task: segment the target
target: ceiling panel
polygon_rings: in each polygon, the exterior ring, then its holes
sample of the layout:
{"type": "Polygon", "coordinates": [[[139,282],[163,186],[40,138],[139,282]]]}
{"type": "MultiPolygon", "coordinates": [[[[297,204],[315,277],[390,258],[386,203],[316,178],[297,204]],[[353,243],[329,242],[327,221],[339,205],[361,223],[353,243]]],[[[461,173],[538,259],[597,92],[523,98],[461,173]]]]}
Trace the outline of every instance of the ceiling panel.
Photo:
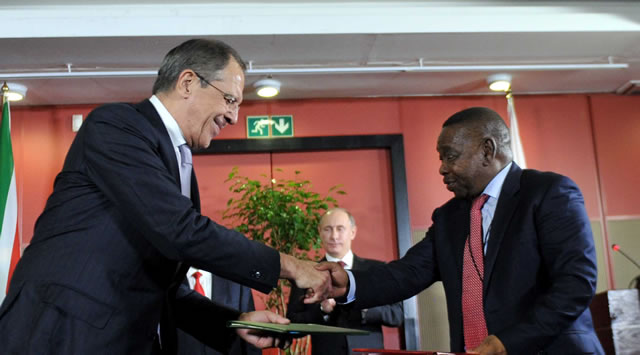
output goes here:
{"type": "MultiPolygon", "coordinates": [[[[527,6],[497,1],[451,1],[446,3],[433,1],[415,2],[354,1],[345,13],[337,2],[333,9],[323,2],[257,2],[251,15],[245,18],[239,13],[237,27],[225,29],[226,35],[207,35],[223,40],[233,46],[255,70],[272,69],[259,74],[247,73],[245,99],[257,99],[251,84],[269,74],[282,82],[281,99],[303,98],[491,94],[486,86],[487,75],[502,71],[512,74],[514,92],[518,94],[612,92],[631,80],[640,80],[640,5],[627,2],[566,2],[526,2],[527,6]],[[536,64],[629,63],[627,69],[573,70],[474,70],[438,72],[288,74],[276,73],[284,69],[317,68],[417,67],[421,59],[424,66],[456,66],[536,64]],[[263,20],[275,18],[274,7],[296,11],[278,14],[278,19],[290,17],[292,26],[299,25],[318,6],[319,11],[333,11],[335,16],[326,17],[326,33],[310,33],[304,28],[291,28],[289,33],[269,33],[241,34],[260,9],[260,4],[270,5],[263,20]],[[376,31],[378,18],[385,11],[395,13],[388,19],[398,21],[402,9],[424,15],[424,25],[409,15],[407,21],[415,21],[413,32],[376,31]],[[493,17],[529,23],[505,23],[505,30],[497,30],[495,25],[483,25],[483,18],[472,14],[485,9],[484,4],[500,11],[493,17]],[[431,31],[421,32],[430,22],[450,20],[460,24],[462,17],[471,23],[452,32],[431,31]],[[582,20],[586,23],[570,25],[580,31],[562,30],[562,24],[550,23],[551,19],[582,20]],[[363,19],[350,16],[358,5],[363,9],[363,19]],[[344,28],[345,33],[334,33],[338,29],[344,28]],[[520,31],[507,30],[518,26],[520,31]],[[352,27],[343,26],[348,21],[352,27]]],[[[29,89],[26,100],[19,105],[37,105],[136,101],[149,95],[155,73],[166,51],[192,36],[180,35],[139,35],[145,28],[120,36],[109,36],[113,29],[104,27],[105,36],[81,36],[0,38],[0,79],[27,85],[29,89]],[[142,77],[43,78],[35,79],[20,77],[20,73],[64,73],[69,62],[73,71],[115,71],[144,70],[151,73],[142,77]]],[[[82,2],[64,1],[27,0],[24,4],[42,10],[44,5],[51,6],[60,14],[62,9],[70,9],[69,18],[59,18],[59,27],[68,27],[70,18],[87,13],[87,7],[81,7],[83,12],[73,13],[82,2]]],[[[117,7],[118,2],[110,1],[109,8],[129,9],[133,13],[147,8],[154,10],[140,23],[147,24],[166,15],[165,6],[152,6],[156,1],[137,1],[130,7],[117,7]]],[[[196,29],[203,23],[217,23],[215,18],[207,18],[206,13],[185,15],[181,11],[174,16],[188,16],[180,19],[196,29]]],[[[196,2],[190,4],[226,4],[225,11],[229,11],[230,2],[196,2]]],[[[32,26],[39,26],[38,16],[24,20],[32,26]]],[[[42,29],[42,33],[58,33],[55,27],[42,29]]],[[[11,4],[4,1],[0,13],[11,4]]],[[[396,23],[397,28],[407,28],[401,23],[396,23]]],[[[395,24],[385,23],[387,29],[395,24]]],[[[100,27],[87,32],[95,33],[100,27]]],[[[177,5],[170,1],[162,3],[177,5]]]]}

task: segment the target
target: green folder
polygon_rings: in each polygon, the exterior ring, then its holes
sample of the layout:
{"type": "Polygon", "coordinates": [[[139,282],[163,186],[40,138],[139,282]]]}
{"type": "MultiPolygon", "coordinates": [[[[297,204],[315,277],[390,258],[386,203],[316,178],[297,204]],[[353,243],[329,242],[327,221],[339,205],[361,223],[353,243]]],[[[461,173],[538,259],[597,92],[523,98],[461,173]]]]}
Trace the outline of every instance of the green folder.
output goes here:
{"type": "Polygon", "coordinates": [[[369,335],[368,331],[356,329],[338,327],[315,324],[291,323],[286,325],[282,324],[243,321],[229,321],[226,327],[234,328],[252,329],[282,334],[301,335],[323,333],[349,335],[369,335]]]}

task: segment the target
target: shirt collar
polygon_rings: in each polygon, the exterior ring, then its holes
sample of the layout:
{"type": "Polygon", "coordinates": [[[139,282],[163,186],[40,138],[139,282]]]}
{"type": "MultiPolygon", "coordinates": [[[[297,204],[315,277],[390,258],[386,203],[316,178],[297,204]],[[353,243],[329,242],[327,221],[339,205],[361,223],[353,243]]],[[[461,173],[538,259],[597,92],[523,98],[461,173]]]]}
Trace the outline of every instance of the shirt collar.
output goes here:
{"type": "Polygon", "coordinates": [[[499,196],[503,185],[507,175],[513,163],[511,162],[505,166],[489,183],[484,190],[482,194],[486,194],[493,198],[497,199],[499,196]]]}
{"type": "Polygon", "coordinates": [[[158,113],[169,134],[172,143],[174,147],[178,147],[181,145],[187,143],[180,128],[177,122],[171,114],[156,95],[153,95],[149,100],[152,104],[158,113]]]}
{"type": "Polygon", "coordinates": [[[190,267],[187,273],[187,276],[192,277],[195,272],[200,271],[202,270],[192,267],[190,267]]]}
{"type": "Polygon", "coordinates": [[[332,256],[328,254],[324,255],[327,260],[327,261],[334,262],[343,261],[345,264],[345,268],[350,270],[353,266],[354,255],[352,251],[350,250],[349,250],[342,259],[332,257],[332,256]]]}

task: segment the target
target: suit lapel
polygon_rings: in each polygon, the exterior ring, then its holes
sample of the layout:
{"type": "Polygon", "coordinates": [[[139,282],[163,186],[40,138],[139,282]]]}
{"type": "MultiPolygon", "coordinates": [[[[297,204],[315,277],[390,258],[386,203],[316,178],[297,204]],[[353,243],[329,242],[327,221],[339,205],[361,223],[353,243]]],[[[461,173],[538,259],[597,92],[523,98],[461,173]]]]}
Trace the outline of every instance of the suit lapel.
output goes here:
{"type": "Polygon", "coordinates": [[[230,307],[240,310],[241,306],[240,289],[239,285],[235,284],[231,281],[221,278],[214,274],[211,274],[211,299],[216,301],[216,302],[224,305],[230,307]]]}
{"type": "Polygon", "coordinates": [[[196,176],[195,171],[195,170],[192,166],[191,183],[191,199],[193,203],[195,209],[199,212],[201,211],[199,192],[196,176]]]}
{"type": "Polygon", "coordinates": [[[499,250],[502,241],[508,228],[510,221],[516,209],[519,199],[518,192],[520,188],[520,178],[522,174],[522,170],[514,161],[506,178],[501,191],[491,225],[486,255],[484,261],[484,289],[486,294],[487,288],[491,275],[499,250]]]}
{"type": "MultiPolygon", "coordinates": [[[[160,156],[171,175],[173,176],[177,187],[180,189],[180,175],[175,150],[167,129],[152,103],[147,99],[135,105],[136,109],[146,117],[154,128],[158,131],[159,140],[158,140],[160,156]]],[[[185,263],[177,262],[175,274],[170,287],[174,292],[182,282],[190,266],[185,263]]],[[[199,211],[199,194],[193,194],[193,189],[197,190],[197,181],[194,185],[195,179],[195,173],[192,173],[192,194],[198,202],[197,207],[199,211]]]]}
{"type": "Polygon", "coordinates": [[[355,270],[361,270],[363,265],[363,260],[354,254],[352,269],[355,270]]]}
{"type": "Polygon", "coordinates": [[[177,186],[180,187],[180,175],[175,151],[168,132],[163,122],[152,103],[147,99],[135,105],[136,109],[146,117],[152,125],[158,132],[159,138],[159,152],[166,152],[160,157],[164,160],[169,171],[174,178],[177,186]]]}
{"type": "Polygon", "coordinates": [[[451,233],[447,232],[446,238],[451,238],[453,243],[455,260],[458,270],[457,275],[462,275],[463,269],[463,255],[465,243],[469,235],[470,225],[469,227],[470,219],[470,212],[471,204],[469,200],[460,199],[458,205],[453,213],[451,221],[452,222],[447,224],[452,227],[451,233]]]}

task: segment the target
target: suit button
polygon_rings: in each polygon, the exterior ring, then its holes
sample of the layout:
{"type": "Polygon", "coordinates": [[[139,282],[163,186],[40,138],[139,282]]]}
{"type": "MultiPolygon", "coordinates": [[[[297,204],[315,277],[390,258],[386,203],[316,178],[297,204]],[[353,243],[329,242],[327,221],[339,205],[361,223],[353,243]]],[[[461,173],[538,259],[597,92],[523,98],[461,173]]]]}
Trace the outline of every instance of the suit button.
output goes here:
{"type": "Polygon", "coordinates": [[[259,271],[254,271],[253,273],[253,277],[256,279],[260,279],[261,277],[261,272],[259,271]]]}

